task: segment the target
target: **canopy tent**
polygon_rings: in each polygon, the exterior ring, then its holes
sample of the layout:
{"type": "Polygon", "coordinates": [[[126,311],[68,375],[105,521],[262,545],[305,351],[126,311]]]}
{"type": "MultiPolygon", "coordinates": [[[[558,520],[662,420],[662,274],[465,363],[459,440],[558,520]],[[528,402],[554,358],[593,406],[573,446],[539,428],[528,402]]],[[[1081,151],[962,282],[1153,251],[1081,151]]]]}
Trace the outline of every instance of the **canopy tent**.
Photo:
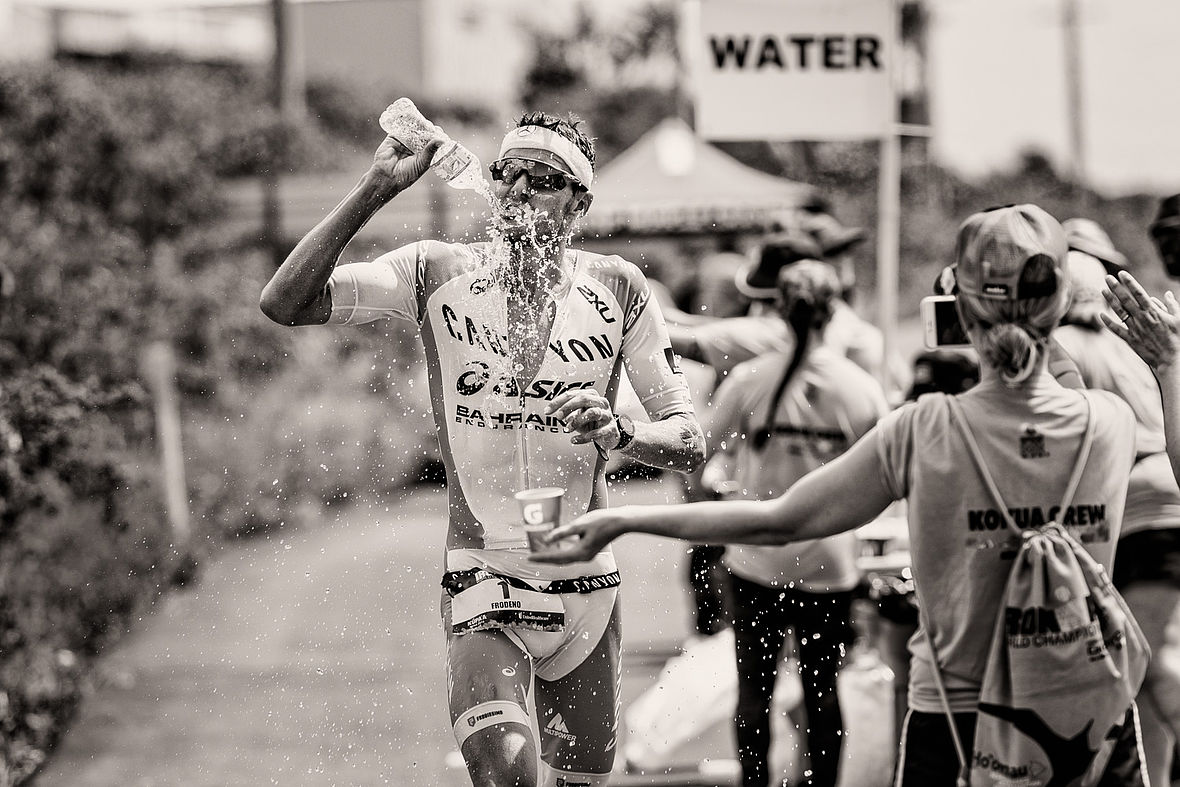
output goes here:
{"type": "Polygon", "coordinates": [[[618,234],[646,235],[749,231],[761,232],[792,225],[794,213],[813,196],[813,187],[760,172],[697,138],[687,124],[678,118],[665,119],[602,169],[594,181],[594,202],[581,227],[582,236],[618,234]]]}

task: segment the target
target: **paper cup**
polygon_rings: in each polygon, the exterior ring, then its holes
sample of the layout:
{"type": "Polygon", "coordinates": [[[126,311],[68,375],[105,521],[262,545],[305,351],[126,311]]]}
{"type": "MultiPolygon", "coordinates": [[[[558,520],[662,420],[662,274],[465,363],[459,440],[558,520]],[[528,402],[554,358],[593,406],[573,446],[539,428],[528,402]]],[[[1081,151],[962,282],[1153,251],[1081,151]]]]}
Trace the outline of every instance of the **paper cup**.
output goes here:
{"type": "Polygon", "coordinates": [[[547,487],[523,490],[513,495],[518,502],[530,550],[535,552],[546,550],[549,546],[541,540],[543,535],[556,527],[560,520],[562,499],[564,494],[564,489],[559,487],[547,487]]]}

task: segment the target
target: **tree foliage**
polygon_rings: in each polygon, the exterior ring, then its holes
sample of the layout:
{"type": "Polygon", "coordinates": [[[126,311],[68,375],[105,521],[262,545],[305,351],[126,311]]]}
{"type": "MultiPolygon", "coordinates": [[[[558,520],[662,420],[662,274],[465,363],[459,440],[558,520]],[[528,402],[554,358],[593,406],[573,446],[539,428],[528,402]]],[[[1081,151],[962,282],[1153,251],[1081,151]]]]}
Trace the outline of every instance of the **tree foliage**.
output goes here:
{"type": "MultiPolygon", "coordinates": [[[[317,130],[284,128],[260,99],[259,81],[240,71],[126,63],[7,65],[0,70],[0,240],[0,784],[19,782],[39,765],[76,703],[89,658],[128,626],[132,616],[166,584],[177,564],[155,480],[152,405],[140,381],[140,356],[149,339],[192,338],[210,328],[200,312],[207,295],[186,290],[185,283],[202,272],[183,268],[228,261],[181,253],[181,265],[160,266],[161,252],[193,243],[193,231],[220,215],[220,177],[296,165],[317,145],[317,130]]],[[[245,331],[253,346],[239,354],[279,355],[271,342],[245,331]]],[[[218,358],[229,368],[239,359],[218,358]]],[[[193,368],[211,358],[194,357],[193,368]]]]}
{"type": "Polygon", "coordinates": [[[0,309],[0,786],[21,782],[41,764],[73,712],[96,653],[128,629],[135,616],[211,545],[228,536],[264,531],[311,517],[320,502],[405,483],[422,457],[425,395],[421,385],[391,406],[387,380],[406,373],[411,337],[380,329],[337,335],[291,331],[269,323],[258,311],[258,293],[273,270],[271,258],[246,240],[225,237],[219,223],[225,178],[323,168],[353,149],[350,133],[375,137],[372,106],[353,105],[346,90],[321,89],[311,96],[307,118],[285,125],[268,105],[263,74],[129,57],[108,62],[0,66],[0,309]],[[161,508],[152,402],[141,379],[144,348],[158,340],[175,348],[194,539],[180,553],[161,508]]]}
{"type": "Polygon", "coordinates": [[[571,112],[584,119],[595,139],[599,166],[611,159],[664,118],[679,114],[681,107],[679,88],[680,57],[677,46],[678,16],[674,3],[654,2],[637,8],[620,24],[605,23],[584,4],[577,8],[575,21],[568,29],[554,30],[535,26],[529,31],[532,39],[531,58],[522,81],[519,100],[527,108],[560,113],[571,112]]]}

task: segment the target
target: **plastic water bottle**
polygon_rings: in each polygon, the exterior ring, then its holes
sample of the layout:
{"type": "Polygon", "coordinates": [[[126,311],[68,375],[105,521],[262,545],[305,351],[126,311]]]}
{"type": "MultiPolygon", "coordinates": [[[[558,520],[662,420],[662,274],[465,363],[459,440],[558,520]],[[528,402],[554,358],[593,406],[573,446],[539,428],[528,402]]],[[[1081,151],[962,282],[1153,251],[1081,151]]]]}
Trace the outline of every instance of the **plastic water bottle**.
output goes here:
{"type": "Polygon", "coordinates": [[[382,113],[379,123],[385,132],[415,153],[424,149],[431,139],[442,137],[446,140],[433,157],[431,166],[445,182],[453,188],[475,190],[486,196],[491,195],[482,173],[482,166],[478,158],[464,146],[449,137],[441,128],[424,117],[410,98],[403,97],[394,102],[382,113]]]}

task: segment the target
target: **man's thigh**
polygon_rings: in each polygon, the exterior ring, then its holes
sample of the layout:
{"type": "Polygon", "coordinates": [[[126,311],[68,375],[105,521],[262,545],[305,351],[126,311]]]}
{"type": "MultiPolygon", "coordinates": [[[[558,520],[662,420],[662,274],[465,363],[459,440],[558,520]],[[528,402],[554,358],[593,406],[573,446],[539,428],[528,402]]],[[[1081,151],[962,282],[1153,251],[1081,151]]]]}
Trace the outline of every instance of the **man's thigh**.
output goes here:
{"type": "Polygon", "coordinates": [[[617,601],[609,622],[596,647],[580,665],[563,677],[551,681],[538,680],[534,689],[542,760],[556,771],[586,774],[605,774],[611,771],[615,756],[621,661],[621,629],[619,609],[617,601]]]}
{"type": "Polygon", "coordinates": [[[526,654],[502,631],[478,631],[457,636],[448,634],[447,661],[447,674],[450,717],[460,746],[473,734],[489,726],[518,723],[528,728],[528,691],[532,678],[532,667],[526,654]]]}

